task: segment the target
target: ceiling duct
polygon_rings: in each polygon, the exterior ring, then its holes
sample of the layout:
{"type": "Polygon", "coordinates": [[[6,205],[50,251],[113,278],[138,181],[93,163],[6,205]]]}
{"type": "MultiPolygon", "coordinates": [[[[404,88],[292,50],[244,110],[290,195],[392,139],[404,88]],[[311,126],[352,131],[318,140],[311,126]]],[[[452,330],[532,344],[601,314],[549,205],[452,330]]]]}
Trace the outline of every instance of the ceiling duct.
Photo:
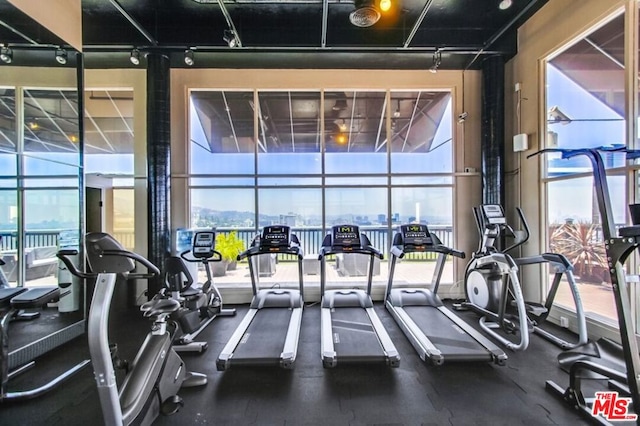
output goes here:
{"type": "Polygon", "coordinates": [[[350,22],[354,25],[358,27],[369,27],[375,24],[380,19],[381,15],[377,8],[375,6],[373,0],[356,0],[355,5],[356,9],[350,13],[349,18],[350,22]]]}

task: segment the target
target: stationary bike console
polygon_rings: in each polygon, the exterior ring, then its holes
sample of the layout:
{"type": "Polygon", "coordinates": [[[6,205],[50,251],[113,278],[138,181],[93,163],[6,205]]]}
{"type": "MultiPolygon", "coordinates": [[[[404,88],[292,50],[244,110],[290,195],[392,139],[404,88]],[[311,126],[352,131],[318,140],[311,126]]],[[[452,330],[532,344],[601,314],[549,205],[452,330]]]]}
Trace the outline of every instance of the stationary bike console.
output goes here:
{"type": "Polygon", "coordinates": [[[199,231],[195,233],[193,240],[193,245],[192,254],[195,258],[200,259],[207,259],[213,257],[215,250],[215,231],[199,231]]]}

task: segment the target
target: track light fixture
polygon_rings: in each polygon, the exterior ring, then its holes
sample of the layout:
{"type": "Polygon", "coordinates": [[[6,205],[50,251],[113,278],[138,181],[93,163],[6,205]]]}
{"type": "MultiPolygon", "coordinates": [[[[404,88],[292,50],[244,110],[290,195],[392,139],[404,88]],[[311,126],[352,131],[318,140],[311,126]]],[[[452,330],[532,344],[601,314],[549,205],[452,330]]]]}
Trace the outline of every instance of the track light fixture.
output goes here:
{"type": "Polygon", "coordinates": [[[59,64],[64,65],[67,63],[67,58],[68,58],[66,50],[62,49],[63,48],[60,48],[56,49],[55,54],[56,60],[59,64]]]}
{"type": "Polygon", "coordinates": [[[130,56],[130,60],[132,64],[137,66],[138,65],[140,64],[140,51],[137,49],[133,49],[131,52],[130,56]]]}
{"type": "Polygon", "coordinates": [[[10,64],[11,63],[13,58],[13,54],[12,50],[8,47],[3,45],[0,49],[0,60],[6,64],[10,64]]]}
{"type": "Polygon", "coordinates": [[[438,70],[441,64],[442,59],[442,55],[440,51],[441,50],[436,50],[433,55],[433,61],[432,66],[428,70],[432,73],[437,73],[438,70]]]}
{"type": "Polygon", "coordinates": [[[228,30],[224,30],[223,36],[223,40],[228,44],[229,48],[233,48],[240,47],[239,39],[238,38],[234,31],[232,30],[226,29],[228,30]]]}
{"type": "Polygon", "coordinates": [[[195,62],[194,59],[194,54],[193,50],[189,49],[186,49],[184,53],[184,60],[185,64],[189,66],[193,66],[195,62]]]}

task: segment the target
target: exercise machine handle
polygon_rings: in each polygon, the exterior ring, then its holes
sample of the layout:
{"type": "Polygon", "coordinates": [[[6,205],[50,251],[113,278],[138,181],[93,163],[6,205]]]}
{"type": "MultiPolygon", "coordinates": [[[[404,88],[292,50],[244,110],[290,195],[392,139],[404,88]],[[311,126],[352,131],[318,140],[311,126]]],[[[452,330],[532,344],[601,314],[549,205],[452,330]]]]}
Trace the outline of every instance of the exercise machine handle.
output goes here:
{"type": "Polygon", "coordinates": [[[519,240],[518,235],[511,227],[507,225],[506,226],[517,240],[514,244],[508,247],[501,252],[506,253],[512,250],[517,247],[522,245],[528,241],[530,237],[530,229],[527,221],[521,208],[517,206],[516,210],[520,219],[523,229],[525,237],[519,240]]]}
{"type": "Polygon", "coordinates": [[[65,265],[71,274],[80,278],[85,279],[94,278],[98,276],[98,273],[83,272],[77,269],[69,257],[70,256],[74,256],[79,254],[78,250],[72,249],[64,249],[57,251],[56,255],[65,265]]]}
{"type": "Polygon", "coordinates": [[[185,261],[193,263],[200,263],[206,260],[208,262],[218,262],[222,261],[222,255],[219,251],[215,250],[213,250],[213,255],[215,255],[208,259],[200,258],[196,258],[194,257],[190,258],[185,255],[192,252],[189,248],[178,255],[185,261]]]}
{"type": "Polygon", "coordinates": [[[151,278],[157,275],[160,275],[160,270],[152,263],[149,260],[138,254],[124,250],[103,250],[102,255],[127,257],[131,259],[140,263],[147,268],[151,272],[147,273],[139,273],[129,274],[126,276],[130,279],[145,278],[151,278]]]}

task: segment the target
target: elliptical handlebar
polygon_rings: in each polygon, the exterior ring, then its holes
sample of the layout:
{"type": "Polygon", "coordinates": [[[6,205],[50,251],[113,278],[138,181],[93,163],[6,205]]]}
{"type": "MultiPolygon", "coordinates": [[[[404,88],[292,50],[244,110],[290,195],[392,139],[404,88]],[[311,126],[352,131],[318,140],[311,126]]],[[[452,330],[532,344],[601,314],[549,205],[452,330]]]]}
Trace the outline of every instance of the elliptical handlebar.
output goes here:
{"type": "Polygon", "coordinates": [[[519,240],[518,233],[515,232],[512,227],[506,224],[505,226],[512,234],[517,240],[514,244],[501,251],[504,253],[506,253],[516,248],[517,247],[522,245],[528,241],[530,237],[530,229],[527,221],[521,208],[516,206],[516,210],[520,219],[523,229],[525,237],[519,240]]]}
{"type": "MultiPolygon", "coordinates": [[[[130,273],[127,275],[128,279],[148,279],[160,274],[159,269],[152,263],[149,260],[138,254],[124,250],[119,250],[109,249],[101,252],[102,256],[117,256],[126,257],[138,262],[147,268],[151,272],[145,273],[130,273]]],[[[77,269],[69,257],[70,256],[78,254],[78,250],[72,249],[64,249],[57,252],[56,255],[65,265],[71,274],[82,279],[96,278],[100,273],[90,272],[83,272],[77,269]]]]}
{"type": "Polygon", "coordinates": [[[204,260],[208,262],[211,261],[215,262],[219,262],[222,261],[222,254],[218,251],[213,249],[213,254],[215,255],[210,258],[206,259],[200,258],[196,258],[194,257],[190,258],[186,256],[187,254],[193,252],[191,251],[193,250],[189,249],[180,253],[179,255],[182,259],[182,260],[193,263],[200,263],[204,260]]]}

